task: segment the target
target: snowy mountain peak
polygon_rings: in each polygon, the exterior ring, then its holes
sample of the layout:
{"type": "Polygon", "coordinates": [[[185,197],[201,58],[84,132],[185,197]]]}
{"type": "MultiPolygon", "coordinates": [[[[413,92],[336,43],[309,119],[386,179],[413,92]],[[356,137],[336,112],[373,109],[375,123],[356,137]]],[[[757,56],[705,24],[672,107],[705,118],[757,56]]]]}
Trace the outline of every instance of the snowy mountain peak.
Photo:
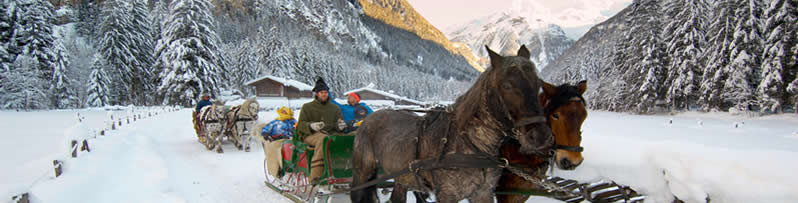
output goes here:
{"type": "Polygon", "coordinates": [[[532,54],[531,60],[535,63],[539,70],[555,59],[575,41],[568,38],[562,28],[556,24],[552,24],[540,18],[531,18],[521,15],[517,12],[509,10],[503,12],[477,19],[465,24],[453,27],[447,32],[447,36],[454,42],[467,44],[471,49],[475,56],[480,57],[483,66],[488,66],[487,54],[483,47],[486,45],[504,55],[513,55],[521,45],[527,45],[532,54]]]}

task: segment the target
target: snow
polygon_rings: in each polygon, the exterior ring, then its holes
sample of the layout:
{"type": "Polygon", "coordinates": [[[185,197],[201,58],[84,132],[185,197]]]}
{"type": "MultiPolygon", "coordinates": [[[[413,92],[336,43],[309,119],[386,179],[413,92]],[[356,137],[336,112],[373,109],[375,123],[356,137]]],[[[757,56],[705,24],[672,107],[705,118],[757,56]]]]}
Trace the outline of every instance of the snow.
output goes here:
{"type": "MultiPolygon", "coordinates": [[[[367,91],[384,96],[390,98],[394,99],[398,101],[402,100],[411,102],[417,104],[424,104],[424,102],[419,101],[411,99],[397,95],[387,92],[379,90],[373,88],[373,85],[370,84],[369,86],[361,88],[348,91],[343,94],[347,95],[354,92],[367,91]]],[[[381,101],[377,101],[375,102],[379,102],[381,101]]]]}
{"type": "MultiPolygon", "coordinates": [[[[237,151],[229,143],[224,145],[225,153],[219,154],[207,150],[197,142],[191,123],[190,109],[144,118],[109,133],[89,140],[92,152],[82,153],[76,158],[65,159],[64,175],[55,179],[52,172],[52,160],[64,157],[62,137],[66,132],[84,134],[77,129],[100,129],[108,116],[103,109],[22,112],[0,111],[0,129],[3,129],[4,142],[0,143],[0,153],[5,165],[0,171],[2,199],[28,191],[36,202],[291,202],[263,185],[263,154],[258,144],[251,152],[237,151]],[[76,112],[87,118],[77,126],[76,112]]],[[[591,111],[582,128],[585,161],[574,171],[553,170],[552,175],[588,182],[600,180],[612,180],[648,195],[647,202],[670,202],[674,195],[687,202],[702,202],[707,195],[715,202],[790,202],[798,198],[798,176],[791,175],[798,170],[798,163],[792,161],[798,154],[798,117],[794,114],[759,117],[734,116],[727,113],[691,113],[643,116],[595,111],[591,111]],[[734,123],[746,123],[735,129],[734,123]]],[[[259,99],[260,106],[280,105],[286,101],[300,105],[304,103],[298,100],[259,99]]],[[[274,110],[259,112],[260,121],[267,122],[277,116],[274,110]]],[[[113,111],[116,118],[129,115],[128,108],[122,107],[120,111],[113,111]]],[[[535,197],[527,202],[557,202],[550,199],[535,197]]]]}
{"type": "Polygon", "coordinates": [[[273,80],[282,84],[286,86],[295,87],[300,90],[303,91],[310,91],[314,88],[311,86],[302,82],[290,79],[283,78],[269,75],[267,75],[247,82],[246,81],[245,85],[250,85],[254,83],[267,78],[273,80]]]}

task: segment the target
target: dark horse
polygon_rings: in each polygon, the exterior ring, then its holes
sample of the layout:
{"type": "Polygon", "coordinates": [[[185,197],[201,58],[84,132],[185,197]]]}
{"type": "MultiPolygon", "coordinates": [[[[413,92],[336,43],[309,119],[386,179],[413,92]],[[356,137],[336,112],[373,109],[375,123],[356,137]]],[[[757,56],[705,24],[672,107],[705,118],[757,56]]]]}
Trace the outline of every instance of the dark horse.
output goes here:
{"type": "MultiPolygon", "coordinates": [[[[554,162],[558,168],[565,170],[573,170],[583,161],[581,143],[581,126],[587,115],[585,101],[582,96],[587,87],[587,81],[581,81],[576,86],[565,84],[556,87],[544,82],[543,88],[544,92],[539,96],[549,125],[555,138],[555,151],[554,162]]],[[[508,159],[510,163],[533,167],[527,172],[543,177],[550,164],[542,157],[534,155],[527,156],[520,153],[518,143],[507,143],[501,147],[502,156],[508,159]]],[[[544,191],[538,186],[505,169],[497,187],[497,191],[544,191]]],[[[526,195],[508,195],[502,194],[496,196],[499,203],[523,203],[530,197],[526,195]]]]}
{"type": "MultiPolygon", "coordinates": [[[[364,120],[354,141],[353,164],[353,188],[376,178],[377,171],[380,166],[387,174],[396,174],[419,160],[437,160],[457,154],[480,155],[499,158],[499,148],[505,136],[520,142],[520,152],[527,154],[537,153],[542,154],[550,151],[554,143],[550,128],[546,125],[542,107],[537,97],[539,93],[542,82],[538,77],[533,64],[529,59],[530,53],[523,45],[519,50],[517,56],[501,56],[486,47],[490,57],[491,67],[481,74],[472,87],[444,112],[429,113],[422,117],[408,111],[381,110],[372,114],[364,120]]],[[[493,202],[493,192],[501,174],[501,168],[448,167],[428,170],[417,170],[394,178],[394,190],[391,198],[391,202],[405,202],[407,190],[435,192],[438,202],[451,203],[467,198],[472,202],[493,202]]],[[[361,190],[352,190],[351,197],[353,202],[376,202],[376,187],[372,186],[361,190]]]]}

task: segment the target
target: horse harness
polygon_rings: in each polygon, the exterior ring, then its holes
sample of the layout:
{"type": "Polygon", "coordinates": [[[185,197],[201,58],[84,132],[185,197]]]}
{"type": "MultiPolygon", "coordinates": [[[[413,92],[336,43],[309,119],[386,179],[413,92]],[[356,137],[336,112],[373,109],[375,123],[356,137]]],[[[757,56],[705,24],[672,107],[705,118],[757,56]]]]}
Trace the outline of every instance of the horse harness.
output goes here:
{"type": "MultiPolygon", "coordinates": [[[[380,183],[409,173],[413,173],[416,181],[424,187],[429,190],[429,184],[420,177],[419,172],[429,170],[444,168],[507,168],[511,167],[521,169],[530,167],[512,164],[505,158],[499,158],[485,153],[473,154],[467,154],[457,153],[444,155],[449,145],[450,128],[452,124],[448,122],[439,150],[439,157],[431,159],[420,159],[420,144],[423,134],[429,126],[443,114],[452,114],[454,107],[450,106],[444,109],[418,110],[408,110],[414,112],[437,113],[432,118],[422,117],[419,121],[419,132],[414,139],[417,144],[415,155],[416,159],[409,163],[408,167],[396,173],[379,178],[345,190],[340,190],[333,193],[344,193],[361,189],[375,185],[380,183]]],[[[522,119],[519,125],[510,127],[508,132],[507,128],[503,132],[505,136],[503,139],[509,138],[508,133],[513,133],[520,136],[520,132],[516,128],[522,126],[537,123],[545,122],[545,117],[540,116],[530,118],[522,119]]],[[[513,117],[508,117],[511,121],[513,117]]]]}

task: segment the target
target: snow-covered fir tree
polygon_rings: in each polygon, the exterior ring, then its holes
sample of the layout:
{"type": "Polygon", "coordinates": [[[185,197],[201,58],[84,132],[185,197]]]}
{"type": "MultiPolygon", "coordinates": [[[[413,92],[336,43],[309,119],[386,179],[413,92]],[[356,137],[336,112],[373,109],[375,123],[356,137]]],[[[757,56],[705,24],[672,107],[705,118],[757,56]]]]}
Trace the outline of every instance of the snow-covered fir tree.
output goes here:
{"type": "Polygon", "coordinates": [[[32,57],[38,61],[38,70],[41,79],[48,80],[52,79],[52,72],[56,57],[53,51],[53,44],[54,40],[53,33],[53,7],[48,0],[23,0],[16,3],[17,10],[17,26],[14,33],[15,46],[19,48],[21,54],[24,54],[32,57]]]}
{"type": "Polygon", "coordinates": [[[71,84],[72,80],[69,76],[69,56],[61,40],[57,40],[55,44],[55,49],[56,61],[53,72],[53,77],[50,83],[50,91],[51,101],[53,102],[52,106],[59,109],[72,108],[79,107],[77,95],[71,84]]]}
{"type": "Polygon", "coordinates": [[[0,73],[9,70],[13,64],[13,61],[16,55],[14,51],[9,49],[11,45],[11,40],[13,35],[16,22],[12,12],[14,11],[9,9],[9,7],[12,2],[9,2],[9,0],[0,0],[0,73]]]}
{"type": "Polygon", "coordinates": [[[667,44],[667,50],[669,61],[667,79],[663,88],[668,88],[664,99],[671,105],[672,110],[684,109],[686,110],[698,100],[698,91],[700,83],[701,70],[704,66],[700,58],[703,53],[705,44],[705,30],[704,26],[707,16],[706,16],[708,5],[702,0],[673,0],[666,3],[665,10],[670,16],[664,29],[664,39],[667,44]]]}
{"type": "Polygon", "coordinates": [[[645,113],[653,111],[656,103],[664,97],[664,84],[666,77],[666,70],[665,66],[667,63],[665,52],[666,48],[661,38],[661,29],[662,19],[660,1],[647,0],[642,2],[639,8],[635,13],[643,20],[643,24],[635,24],[641,27],[638,31],[645,32],[642,41],[634,41],[637,45],[641,47],[644,54],[642,61],[636,63],[633,69],[641,71],[645,76],[643,81],[635,84],[640,84],[636,98],[638,98],[636,108],[637,112],[645,113]]]}
{"type": "Polygon", "coordinates": [[[758,85],[756,94],[762,111],[767,111],[780,113],[787,100],[786,89],[790,77],[787,68],[790,68],[790,48],[795,46],[795,37],[798,27],[795,22],[797,21],[795,10],[795,1],[783,0],[773,0],[765,13],[765,40],[761,70],[761,81],[758,85]]]}
{"type": "Polygon", "coordinates": [[[633,10],[625,24],[630,27],[616,45],[616,52],[613,56],[613,63],[617,69],[610,72],[621,73],[617,78],[624,83],[612,82],[608,83],[613,86],[622,85],[611,88],[621,91],[611,96],[609,108],[619,111],[627,111],[648,112],[652,110],[657,100],[660,100],[664,92],[661,90],[665,79],[665,47],[660,36],[661,30],[661,10],[660,1],[645,1],[637,0],[632,3],[633,10]]]}
{"type": "Polygon", "coordinates": [[[101,11],[102,4],[98,4],[99,1],[77,1],[76,5],[72,5],[76,8],[76,17],[75,30],[77,33],[85,38],[87,43],[94,45],[100,39],[102,35],[99,31],[99,26],[102,22],[103,18],[101,16],[102,9],[101,11]]]}
{"type": "Polygon", "coordinates": [[[759,20],[763,9],[761,0],[737,0],[736,3],[739,7],[735,11],[735,29],[733,33],[733,38],[731,42],[730,61],[729,65],[725,67],[729,77],[725,82],[724,87],[721,92],[721,96],[728,102],[732,104],[735,109],[739,111],[749,111],[756,105],[755,90],[759,80],[757,74],[761,63],[762,47],[762,40],[759,20]]]}
{"type": "Polygon", "coordinates": [[[221,48],[225,54],[225,59],[229,60],[227,67],[229,67],[228,71],[230,76],[229,83],[231,84],[228,84],[231,88],[236,89],[246,94],[248,89],[244,83],[257,77],[256,55],[252,49],[255,47],[252,41],[248,38],[238,43],[230,43],[224,44],[221,48]]]}
{"type": "Polygon", "coordinates": [[[142,0],[132,0],[130,7],[130,25],[128,33],[133,36],[133,46],[130,47],[133,55],[136,59],[131,65],[138,72],[138,76],[131,80],[131,91],[133,103],[141,105],[150,103],[154,99],[150,96],[154,89],[154,77],[152,67],[154,61],[153,56],[154,49],[153,44],[153,37],[151,29],[152,24],[150,20],[149,12],[146,3],[142,0]]]}
{"type": "Polygon", "coordinates": [[[108,75],[111,82],[109,83],[111,104],[122,105],[130,104],[132,100],[132,92],[131,86],[140,73],[133,65],[138,63],[131,48],[135,46],[134,38],[129,29],[131,26],[129,8],[126,1],[118,0],[109,0],[104,2],[102,15],[103,19],[99,31],[101,35],[98,45],[98,54],[103,57],[104,69],[108,75]]]}
{"type": "Polygon", "coordinates": [[[110,94],[109,85],[110,81],[103,68],[104,64],[103,59],[99,54],[95,56],[95,60],[91,68],[91,73],[87,82],[88,84],[87,92],[86,105],[92,107],[102,107],[110,104],[110,94]]]}
{"type": "Polygon", "coordinates": [[[728,57],[730,53],[734,30],[735,11],[736,7],[735,2],[731,1],[716,1],[713,7],[711,22],[709,26],[707,34],[708,48],[704,53],[702,57],[707,62],[701,80],[699,103],[704,111],[712,111],[725,109],[729,106],[724,103],[721,93],[729,74],[725,68],[730,62],[728,57]]]}
{"type": "Polygon", "coordinates": [[[103,20],[100,29],[102,35],[99,45],[99,52],[106,64],[105,69],[112,80],[111,85],[111,104],[132,104],[141,105],[146,104],[147,97],[151,94],[153,80],[151,68],[152,60],[151,34],[149,29],[150,25],[147,14],[143,9],[144,5],[140,2],[134,1],[129,5],[127,1],[115,0],[104,1],[103,20]]]}
{"type": "Polygon", "coordinates": [[[39,68],[39,61],[34,57],[24,54],[17,56],[11,71],[7,71],[4,78],[0,83],[0,90],[3,94],[0,97],[0,102],[5,109],[22,109],[26,110],[35,109],[47,109],[50,105],[50,101],[47,95],[48,91],[47,86],[49,79],[45,80],[41,78],[41,74],[39,68]]]}
{"type": "Polygon", "coordinates": [[[159,95],[163,97],[163,104],[176,104],[187,106],[194,104],[201,93],[206,92],[213,96],[218,95],[222,75],[225,71],[222,66],[223,62],[218,46],[220,41],[213,28],[214,24],[214,19],[210,12],[211,5],[208,0],[175,0],[170,3],[170,15],[165,22],[171,22],[163,28],[161,42],[156,46],[157,60],[154,67],[161,70],[159,77],[160,81],[157,91],[159,95]]]}
{"type": "MultiPolygon", "coordinates": [[[[624,25],[631,29],[623,33],[623,37],[618,38],[619,40],[615,45],[615,51],[612,55],[612,69],[608,69],[603,72],[606,77],[602,77],[603,86],[615,91],[604,94],[602,103],[606,103],[606,109],[612,111],[626,111],[630,110],[628,105],[629,101],[632,97],[633,89],[629,88],[631,83],[626,77],[636,72],[632,66],[638,61],[642,61],[642,54],[637,54],[644,52],[632,42],[637,38],[641,37],[631,30],[641,29],[633,25],[641,22],[636,16],[635,12],[630,12],[626,17],[624,25]]],[[[636,9],[640,6],[640,1],[636,1],[631,5],[636,9]]]]}

